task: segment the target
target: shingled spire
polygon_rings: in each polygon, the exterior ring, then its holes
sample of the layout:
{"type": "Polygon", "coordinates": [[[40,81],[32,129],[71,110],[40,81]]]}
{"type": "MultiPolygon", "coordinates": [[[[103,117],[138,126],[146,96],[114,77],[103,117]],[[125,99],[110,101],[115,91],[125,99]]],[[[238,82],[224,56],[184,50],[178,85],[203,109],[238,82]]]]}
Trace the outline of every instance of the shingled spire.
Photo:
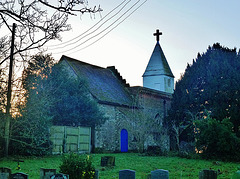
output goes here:
{"type": "Polygon", "coordinates": [[[169,93],[173,93],[174,87],[174,76],[170,68],[162,49],[159,42],[159,36],[163,34],[157,30],[154,34],[155,37],[156,35],[157,42],[154,49],[149,61],[146,69],[143,75],[143,86],[149,88],[160,91],[169,93]]]}

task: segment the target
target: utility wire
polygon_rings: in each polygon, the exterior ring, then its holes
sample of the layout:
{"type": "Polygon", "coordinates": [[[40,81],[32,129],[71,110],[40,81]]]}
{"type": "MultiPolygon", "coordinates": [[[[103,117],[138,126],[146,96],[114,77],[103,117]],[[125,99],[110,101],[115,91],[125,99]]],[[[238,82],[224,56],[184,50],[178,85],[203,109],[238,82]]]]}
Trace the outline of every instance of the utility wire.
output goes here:
{"type": "MultiPolygon", "coordinates": [[[[112,23],[103,30],[95,35],[89,38],[83,42],[79,44],[68,50],[63,51],[55,53],[52,54],[56,54],[65,53],[73,50],[84,44],[90,40],[98,36],[107,30],[112,26],[118,21],[125,15],[141,1],[142,0],[139,0],[135,3],[119,17],[112,23]]],[[[115,26],[115,28],[129,17],[132,13],[133,13],[145,3],[145,2],[143,3],[131,13],[127,16],[127,18],[124,18],[121,22],[117,24],[117,26],[115,26]]],[[[114,28],[111,30],[110,30],[111,32],[114,28]]],[[[106,33],[107,34],[110,32],[106,33]]]]}
{"type": "Polygon", "coordinates": [[[80,51],[85,49],[94,44],[103,38],[107,35],[113,30],[126,20],[128,18],[136,11],[149,0],[146,0],[142,3],[133,11],[121,21],[115,26],[102,36],[90,44],[85,47],[82,48],[78,50],[71,53],[67,53],[66,55],[72,54],[80,51]]]}
{"type": "MultiPolygon", "coordinates": [[[[64,48],[75,43],[75,42],[72,41],[78,41],[78,37],[79,38],[85,34],[87,33],[94,28],[108,16],[117,9],[124,4],[127,0],[125,0],[121,3],[107,14],[99,21],[90,28],[81,34],[76,37],[69,40],[65,42],[55,45],[47,46],[50,47],[49,51],[50,50],[56,50],[54,49],[64,48]],[[51,49],[51,47],[56,47],[52,49],[51,49]],[[62,46],[63,47],[58,47],[58,46],[62,46]],[[71,44],[68,44],[69,43],[71,44]]],[[[110,20],[122,11],[122,9],[132,0],[129,0],[118,12],[102,23],[97,29],[92,32],[92,33],[96,31],[97,30],[102,26],[108,21],[110,20]]],[[[90,33],[86,35],[80,39],[80,40],[85,37],[89,35],[90,34],[92,34],[90,33]]]]}
{"type": "MultiPolygon", "coordinates": [[[[120,7],[120,6],[126,2],[128,0],[125,0],[122,2],[116,7],[112,10],[106,15],[97,23],[89,29],[82,34],[81,34],[78,36],[74,38],[63,43],[62,43],[55,45],[48,46],[48,47],[52,47],[61,46],[67,43],[71,42],[77,38],[81,37],[83,35],[92,29],[96,26],[102,21],[110,14],[120,7]]],[[[0,64],[1,65],[6,59],[5,59],[1,61],[0,64]]],[[[60,48],[64,48],[65,47],[69,45],[67,45],[63,47],[58,47],[60,48]]],[[[59,48],[54,48],[54,49],[51,50],[57,49],[59,48]]],[[[9,50],[8,48],[5,52],[9,50]]],[[[132,0],[129,0],[128,4],[130,1],[132,0]]],[[[9,35],[4,35],[7,36],[9,35]]]]}

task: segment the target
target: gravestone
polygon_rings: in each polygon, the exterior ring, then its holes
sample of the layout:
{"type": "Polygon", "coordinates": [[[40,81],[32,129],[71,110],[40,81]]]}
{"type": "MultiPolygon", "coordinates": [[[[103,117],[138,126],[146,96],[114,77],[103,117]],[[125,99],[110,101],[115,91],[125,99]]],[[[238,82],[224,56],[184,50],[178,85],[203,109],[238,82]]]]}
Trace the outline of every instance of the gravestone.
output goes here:
{"type": "Polygon", "coordinates": [[[135,179],[135,171],[134,170],[130,170],[126,169],[128,170],[120,170],[119,173],[119,179],[135,179]]]}
{"type": "Polygon", "coordinates": [[[203,170],[201,171],[200,171],[199,175],[199,179],[217,179],[217,171],[211,170],[203,170]]]}
{"type": "Polygon", "coordinates": [[[95,170],[95,179],[99,179],[99,170],[95,170]]]}
{"type": "Polygon", "coordinates": [[[50,177],[50,179],[69,179],[69,176],[64,174],[58,173],[60,174],[55,174],[50,177]]]}
{"type": "Polygon", "coordinates": [[[11,169],[6,167],[0,167],[0,179],[10,179],[11,173],[11,169]]]}
{"type": "Polygon", "coordinates": [[[24,173],[20,172],[12,174],[11,175],[11,179],[28,179],[28,175],[24,173]]]}
{"type": "Polygon", "coordinates": [[[151,179],[169,179],[169,171],[168,170],[158,169],[159,170],[151,171],[151,179]]]}
{"type": "Polygon", "coordinates": [[[50,169],[40,168],[40,179],[50,179],[50,176],[54,175],[55,173],[56,175],[56,169],[50,169]]]}
{"type": "Polygon", "coordinates": [[[102,167],[107,166],[108,167],[115,166],[115,157],[113,156],[103,156],[105,157],[101,157],[101,165],[102,167]]]}

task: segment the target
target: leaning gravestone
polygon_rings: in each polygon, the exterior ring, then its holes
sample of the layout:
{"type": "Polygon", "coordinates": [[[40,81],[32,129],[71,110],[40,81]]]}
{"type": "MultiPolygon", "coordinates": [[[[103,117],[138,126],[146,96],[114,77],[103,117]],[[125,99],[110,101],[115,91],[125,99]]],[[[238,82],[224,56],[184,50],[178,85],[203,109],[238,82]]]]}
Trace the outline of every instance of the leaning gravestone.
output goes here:
{"type": "Polygon", "coordinates": [[[56,169],[50,169],[40,168],[40,179],[50,179],[50,176],[54,175],[55,173],[56,175],[56,169]]]}
{"type": "Polygon", "coordinates": [[[119,173],[119,179],[135,179],[135,171],[134,170],[130,170],[126,169],[128,170],[120,170],[119,173]]]}
{"type": "Polygon", "coordinates": [[[69,176],[64,174],[58,173],[60,174],[55,174],[50,177],[50,179],[69,179],[69,176]]]}
{"type": "Polygon", "coordinates": [[[161,169],[157,169],[159,170],[151,171],[151,179],[169,179],[169,171],[161,169]]]}
{"type": "Polygon", "coordinates": [[[0,179],[10,179],[11,173],[11,169],[6,167],[0,167],[0,179]]]}
{"type": "Polygon", "coordinates": [[[211,170],[203,170],[201,171],[200,171],[199,175],[199,179],[217,179],[217,171],[211,170]]]}
{"type": "Polygon", "coordinates": [[[28,175],[24,173],[21,172],[17,173],[11,174],[11,179],[28,179],[28,175]]]}
{"type": "Polygon", "coordinates": [[[113,156],[103,156],[105,157],[101,157],[101,166],[104,167],[105,166],[110,167],[115,166],[115,157],[113,156]]]}

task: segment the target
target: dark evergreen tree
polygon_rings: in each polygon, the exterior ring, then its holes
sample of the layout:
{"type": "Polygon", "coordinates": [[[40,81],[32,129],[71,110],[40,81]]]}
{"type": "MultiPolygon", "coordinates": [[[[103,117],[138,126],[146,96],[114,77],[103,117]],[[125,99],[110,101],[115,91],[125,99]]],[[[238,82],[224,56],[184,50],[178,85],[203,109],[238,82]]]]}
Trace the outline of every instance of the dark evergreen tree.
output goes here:
{"type": "Polygon", "coordinates": [[[211,113],[211,117],[221,122],[224,119],[229,119],[233,126],[233,132],[240,138],[240,133],[239,129],[240,125],[240,75],[240,56],[237,54],[236,49],[231,49],[221,46],[218,42],[211,47],[208,48],[206,52],[197,56],[196,60],[193,60],[193,64],[187,66],[185,72],[176,84],[175,90],[173,97],[172,107],[170,112],[169,119],[171,122],[184,129],[189,129],[182,133],[180,140],[190,141],[194,139],[193,126],[193,121],[196,117],[200,118],[204,117],[204,111],[211,113]]]}
{"type": "Polygon", "coordinates": [[[78,126],[88,126],[93,127],[102,123],[105,119],[102,114],[99,110],[95,101],[91,97],[87,90],[87,84],[82,80],[75,76],[71,76],[68,70],[60,63],[52,67],[52,72],[49,77],[47,81],[49,94],[51,95],[53,103],[50,110],[53,117],[53,124],[57,125],[78,126]]]}
{"type": "Polygon", "coordinates": [[[92,151],[94,151],[95,137],[95,125],[101,125],[106,119],[103,114],[98,108],[97,103],[93,98],[87,89],[87,84],[82,80],[76,76],[72,76],[68,69],[64,68],[66,67],[60,63],[55,65],[52,69],[52,73],[50,74],[46,84],[47,88],[46,91],[51,97],[52,102],[50,108],[50,112],[52,117],[52,122],[54,125],[71,126],[83,126],[92,127],[91,134],[92,151]]]}
{"type": "Polygon", "coordinates": [[[48,55],[35,55],[31,60],[27,68],[23,73],[22,86],[23,95],[21,99],[20,97],[18,106],[20,114],[12,121],[11,128],[11,138],[10,153],[14,154],[35,155],[42,155],[48,153],[50,148],[49,135],[49,128],[51,125],[51,121],[52,117],[50,113],[51,99],[49,95],[45,89],[45,85],[55,60],[48,55]]]}
{"type": "Polygon", "coordinates": [[[12,131],[11,139],[13,142],[10,149],[13,153],[33,155],[42,155],[50,152],[49,129],[51,125],[72,126],[88,126],[93,127],[102,123],[105,119],[99,110],[95,101],[90,99],[90,95],[87,91],[86,84],[81,80],[75,76],[71,76],[69,72],[61,63],[57,64],[54,64],[54,60],[48,55],[37,55],[32,58],[27,68],[23,73],[23,77],[22,84],[24,92],[18,106],[20,114],[13,122],[11,127],[12,131]]]}

